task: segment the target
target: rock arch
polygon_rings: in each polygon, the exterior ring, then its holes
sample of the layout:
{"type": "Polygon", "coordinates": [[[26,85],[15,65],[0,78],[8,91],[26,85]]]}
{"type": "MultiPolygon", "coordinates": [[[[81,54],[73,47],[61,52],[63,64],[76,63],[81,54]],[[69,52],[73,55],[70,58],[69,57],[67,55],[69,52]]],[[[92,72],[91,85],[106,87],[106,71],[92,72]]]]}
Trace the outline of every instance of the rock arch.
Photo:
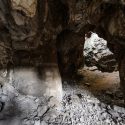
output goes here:
{"type": "Polygon", "coordinates": [[[88,14],[89,20],[91,24],[95,25],[95,32],[108,41],[108,46],[109,48],[114,54],[119,66],[120,83],[124,94],[125,94],[125,79],[124,81],[125,73],[125,64],[124,60],[125,54],[125,46],[124,42],[125,38],[124,25],[125,16],[124,12],[124,2],[122,1],[104,1],[106,0],[99,2],[101,1],[97,0],[95,3],[93,2],[90,3],[90,6],[88,6],[88,14]],[[97,5],[98,2],[98,7],[97,5]]]}

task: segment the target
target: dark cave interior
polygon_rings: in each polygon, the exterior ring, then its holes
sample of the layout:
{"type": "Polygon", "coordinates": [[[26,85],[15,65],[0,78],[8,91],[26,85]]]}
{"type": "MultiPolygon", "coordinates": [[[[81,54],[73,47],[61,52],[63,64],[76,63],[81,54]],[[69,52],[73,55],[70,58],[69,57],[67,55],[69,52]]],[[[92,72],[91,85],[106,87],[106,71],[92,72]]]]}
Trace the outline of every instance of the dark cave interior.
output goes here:
{"type": "Polygon", "coordinates": [[[124,106],[125,94],[125,0],[0,0],[0,69],[0,125],[78,125],[125,125],[125,110],[124,106]]]}

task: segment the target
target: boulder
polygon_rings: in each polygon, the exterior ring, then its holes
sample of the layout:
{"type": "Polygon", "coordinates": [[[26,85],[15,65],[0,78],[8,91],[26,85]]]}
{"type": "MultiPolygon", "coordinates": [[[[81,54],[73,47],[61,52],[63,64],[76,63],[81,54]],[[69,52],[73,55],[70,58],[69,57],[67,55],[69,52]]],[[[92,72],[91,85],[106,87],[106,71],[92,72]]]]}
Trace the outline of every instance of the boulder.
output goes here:
{"type": "Polygon", "coordinates": [[[111,72],[115,70],[117,70],[117,63],[113,53],[108,49],[107,44],[107,40],[106,42],[103,38],[99,38],[97,34],[95,33],[91,33],[91,36],[89,36],[89,39],[87,35],[85,39],[84,50],[85,62],[87,66],[97,66],[99,70],[107,72],[111,72]]]}

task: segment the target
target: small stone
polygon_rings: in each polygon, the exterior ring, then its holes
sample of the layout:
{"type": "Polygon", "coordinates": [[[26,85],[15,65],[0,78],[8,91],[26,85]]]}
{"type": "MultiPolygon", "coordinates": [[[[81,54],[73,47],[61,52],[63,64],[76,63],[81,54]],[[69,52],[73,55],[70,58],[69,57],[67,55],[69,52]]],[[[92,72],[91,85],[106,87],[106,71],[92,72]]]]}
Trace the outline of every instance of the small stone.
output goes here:
{"type": "Polygon", "coordinates": [[[42,121],[40,125],[49,125],[44,121],[42,121]]]}
{"type": "Polygon", "coordinates": [[[37,120],[36,122],[36,119],[34,125],[41,125],[40,122],[40,120],[37,120]]]}
{"type": "Polygon", "coordinates": [[[23,124],[28,125],[30,125],[31,121],[27,119],[24,119],[23,122],[23,124]]]}
{"type": "Polygon", "coordinates": [[[114,110],[109,110],[108,113],[111,115],[113,115],[111,116],[117,118],[120,117],[117,111],[116,113],[114,110]]]}
{"type": "Polygon", "coordinates": [[[85,85],[90,86],[90,83],[85,83],[85,85]]]}
{"type": "Polygon", "coordinates": [[[114,94],[110,91],[106,91],[106,94],[111,95],[112,95],[114,94]]]}
{"type": "Polygon", "coordinates": [[[108,119],[106,119],[106,124],[108,125],[109,124],[110,125],[111,121],[108,119]]]}
{"type": "Polygon", "coordinates": [[[36,98],[35,101],[36,103],[39,102],[39,98],[36,98]]]}
{"type": "Polygon", "coordinates": [[[113,109],[118,112],[121,113],[125,113],[125,108],[114,105],[113,109]]]}
{"type": "Polygon", "coordinates": [[[108,105],[107,108],[109,110],[111,110],[112,109],[110,105],[108,105]]]}
{"type": "Polygon", "coordinates": [[[84,122],[84,120],[82,116],[80,119],[81,122],[84,122]]]}
{"type": "Polygon", "coordinates": [[[47,111],[48,107],[46,106],[39,106],[37,112],[38,110],[38,116],[43,116],[43,114],[47,111]]]}
{"type": "Polygon", "coordinates": [[[89,67],[90,72],[91,71],[93,71],[97,70],[97,67],[95,66],[91,67],[89,67]]]}
{"type": "Polygon", "coordinates": [[[100,103],[100,107],[102,108],[106,108],[106,104],[102,103],[100,103]]]}
{"type": "Polygon", "coordinates": [[[107,117],[109,115],[105,112],[103,112],[102,114],[102,118],[104,121],[107,117]]]}

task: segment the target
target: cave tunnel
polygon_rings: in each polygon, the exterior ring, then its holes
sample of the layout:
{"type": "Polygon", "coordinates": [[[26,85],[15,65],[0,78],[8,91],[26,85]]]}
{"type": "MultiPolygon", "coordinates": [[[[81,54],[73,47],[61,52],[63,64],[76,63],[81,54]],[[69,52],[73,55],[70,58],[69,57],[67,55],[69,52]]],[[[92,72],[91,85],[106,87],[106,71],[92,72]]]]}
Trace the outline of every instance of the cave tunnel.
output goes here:
{"type": "Polygon", "coordinates": [[[125,110],[124,106],[125,94],[125,31],[125,0],[114,1],[112,0],[28,0],[0,0],[0,70],[0,125],[109,125],[125,125],[125,110]]]}

